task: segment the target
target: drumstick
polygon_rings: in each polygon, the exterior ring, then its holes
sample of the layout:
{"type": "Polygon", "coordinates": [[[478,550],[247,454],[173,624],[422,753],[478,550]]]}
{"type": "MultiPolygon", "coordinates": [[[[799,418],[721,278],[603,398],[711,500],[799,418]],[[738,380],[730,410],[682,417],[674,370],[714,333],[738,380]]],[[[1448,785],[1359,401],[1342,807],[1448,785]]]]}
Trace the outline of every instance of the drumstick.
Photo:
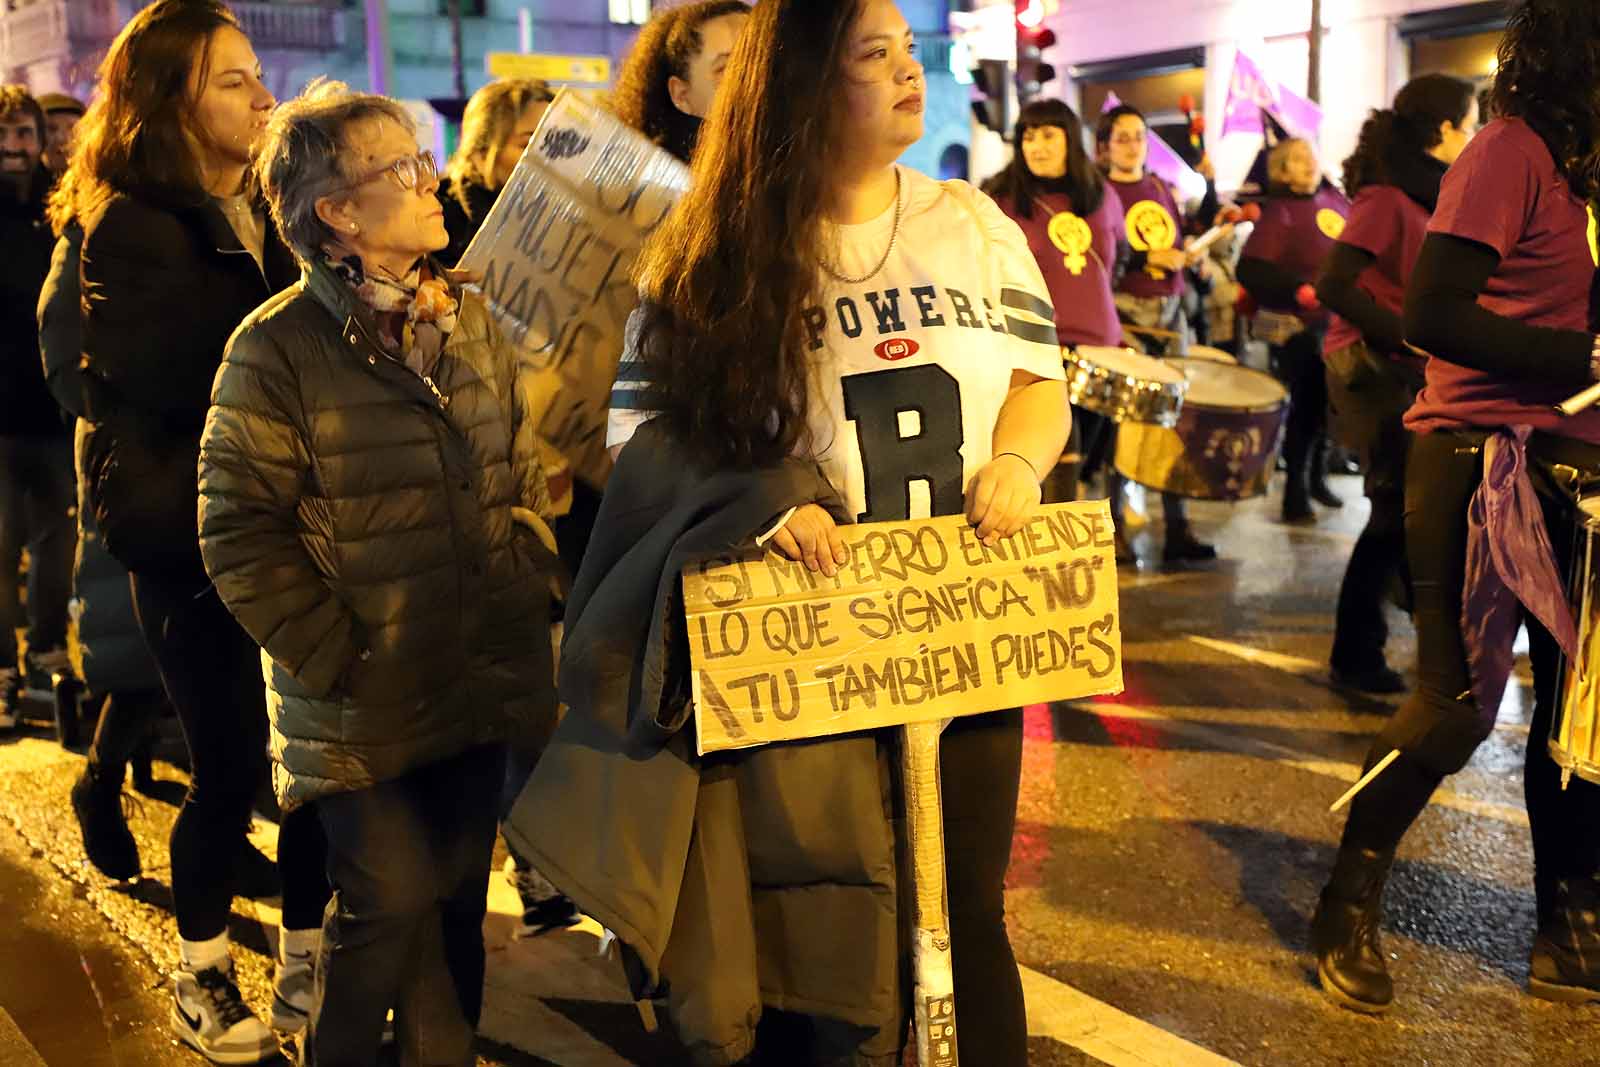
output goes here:
{"type": "Polygon", "coordinates": [[[1600,402],[1600,382],[1571,397],[1557,406],[1557,410],[1562,414],[1569,417],[1582,413],[1600,402]]]}
{"type": "Polygon", "coordinates": [[[1401,754],[1400,749],[1395,749],[1381,760],[1359,780],[1330,807],[1330,813],[1338,811],[1350,802],[1398,758],[1401,754]]]}
{"type": "Polygon", "coordinates": [[[1190,255],[1195,255],[1204,251],[1223,237],[1238,223],[1259,220],[1260,210],[1257,205],[1251,204],[1242,209],[1234,208],[1225,222],[1214,226],[1188,246],[1186,250],[1190,255]]]}
{"type": "Polygon", "coordinates": [[[1180,335],[1175,331],[1152,327],[1142,326],[1130,323],[1123,323],[1124,328],[1128,331],[1143,334],[1157,339],[1176,340],[1180,335]]]}

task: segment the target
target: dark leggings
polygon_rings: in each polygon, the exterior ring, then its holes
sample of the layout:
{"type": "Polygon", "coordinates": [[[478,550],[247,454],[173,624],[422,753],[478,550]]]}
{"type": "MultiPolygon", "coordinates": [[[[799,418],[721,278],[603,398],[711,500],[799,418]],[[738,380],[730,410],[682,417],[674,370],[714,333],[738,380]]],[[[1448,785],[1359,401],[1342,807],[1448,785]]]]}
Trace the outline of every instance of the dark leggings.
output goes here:
{"type": "MultiPolygon", "coordinates": [[[[182,727],[191,763],[191,784],[170,837],[172,890],[180,937],[192,941],[208,940],[225,932],[235,885],[234,864],[244,847],[254,797],[267,771],[267,716],[260,650],[238,624],[202,575],[130,575],[136,613],[182,727]]],[[[320,928],[329,893],[324,866],[326,847],[319,824],[308,809],[286,819],[279,831],[279,867],[283,882],[283,926],[288,929],[320,928]]]]}
{"type": "Polygon", "coordinates": [[[940,765],[959,1058],[962,1062],[1000,1067],[1024,1067],[1027,1062],[1027,1026],[1021,982],[1005,924],[1004,883],[1010,857],[1019,791],[1023,741],[1023,711],[1014,709],[953,720],[942,735],[940,765]]]}
{"type": "MultiPolygon", "coordinates": [[[[1482,455],[1476,439],[1448,433],[1416,435],[1407,474],[1406,539],[1414,587],[1418,641],[1417,688],[1377,739],[1368,756],[1368,767],[1396,747],[1405,753],[1353,802],[1343,845],[1389,852],[1398,844],[1443,778],[1463,767],[1479,743],[1488,737],[1472,698],[1460,622],[1467,535],[1467,507],[1481,479],[1482,455]]],[[[1600,787],[1575,777],[1565,791],[1547,745],[1556,701],[1560,654],[1552,637],[1530,614],[1524,620],[1529,633],[1536,702],[1526,751],[1525,794],[1533,841],[1536,892],[1544,919],[1556,880],[1590,876],[1600,870],[1600,787]]],[[[1566,571],[1573,543],[1570,502],[1534,472],[1534,483],[1540,490],[1546,525],[1562,571],[1566,571]]],[[[1529,470],[1536,468],[1540,439],[1536,437],[1529,454],[1529,470]]],[[[1593,456],[1567,456],[1577,466],[1592,466],[1593,456]]],[[[1572,451],[1571,443],[1545,442],[1551,449],[1572,451]]]]}
{"type": "Polygon", "coordinates": [[[1296,335],[1283,344],[1270,347],[1271,364],[1275,373],[1290,392],[1290,410],[1286,425],[1283,453],[1287,474],[1286,495],[1304,497],[1308,490],[1308,482],[1320,482],[1325,471],[1312,472],[1313,457],[1319,460],[1324,456],[1327,421],[1328,390],[1322,356],[1323,332],[1309,329],[1296,335]]]}

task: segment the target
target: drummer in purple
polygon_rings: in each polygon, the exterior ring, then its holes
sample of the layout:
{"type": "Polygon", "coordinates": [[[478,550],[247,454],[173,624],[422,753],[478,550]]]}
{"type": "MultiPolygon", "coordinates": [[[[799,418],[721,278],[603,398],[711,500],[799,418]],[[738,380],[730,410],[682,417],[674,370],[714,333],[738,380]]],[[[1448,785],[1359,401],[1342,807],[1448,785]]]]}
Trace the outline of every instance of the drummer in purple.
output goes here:
{"type": "Polygon", "coordinates": [[[1478,134],[1447,173],[1407,290],[1405,340],[1429,353],[1425,387],[1404,420],[1414,434],[1406,485],[1406,545],[1415,591],[1418,686],[1376,739],[1366,759],[1371,768],[1395,749],[1401,754],[1355,800],[1311,929],[1321,984],[1336,1003],[1370,1014],[1388,1009],[1394,992],[1378,936],[1384,886],[1397,846],[1444,777],[1459,770],[1494,729],[1520,623],[1528,634],[1536,700],[1525,749],[1524,789],[1532,838],[1537,929],[1530,956],[1529,992],[1567,1002],[1600,1001],[1600,787],[1575,777],[1566,789],[1548,744],[1559,701],[1560,641],[1593,619],[1572,619],[1561,576],[1573,566],[1575,494],[1600,487],[1600,408],[1565,417],[1554,406],[1600,379],[1600,339],[1595,336],[1596,253],[1592,204],[1600,193],[1599,54],[1572,42],[1600,40],[1600,7],[1591,0],[1527,0],[1512,13],[1501,48],[1491,103],[1498,118],[1478,134]]]}
{"type": "Polygon", "coordinates": [[[1277,143],[1268,156],[1269,193],[1261,204],[1261,215],[1242,252],[1237,277],[1262,311],[1255,317],[1256,338],[1268,341],[1272,368],[1290,392],[1291,404],[1283,448],[1286,476],[1282,520],[1293,523],[1315,521],[1310,500],[1336,509],[1344,503],[1327,485],[1327,388],[1321,352],[1330,317],[1318,302],[1314,288],[1322,264],[1342,234],[1351,207],[1345,197],[1325,180],[1311,143],[1296,138],[1277,143]]]}
{"type": "MultiPolygon", "coordinates": [[[[1182,245],[1182,214],[1166,181],[1147,170],[1149,132],[1143,113],[1130,105],[1120,105],[1102,115],[1097,131],[1097,146],[1113,192],[1123,208],[1125,236],[1131,249],[1125,271],[1115,283],[1114,302],[1121,319],[1132,326],[1161,331],[1173,337],[1171,345],[1157,343],[1153,349],[1181,356],[1187,351],[1188,329],[1181,302],[1184,285],[1184,270],[1191,258],[1182,245]]],[[[1215,560],[1216,548],[1197,539],[1189,526],[1184,499],[1171,493],[1161,494],[1166,531],[1163,558],[1167,563],[1215,560]]],[[[1118,562],[1138,562],[1127,537],[1123,514],[1126,480],[1113,469],[1109,480],[1111,509],[1114,522],[1118,562]]]]}
{"type": "MultiPolygon", "coordinates": [[[[1022,230],[1049,289],[1059,343],[1066,350],[1080,345],[1112,347],[1121,345],[1122,329],[1113,298],[1113,288],[1125,265],[1128,246],[1122,238],[1123,220],[1119,198],[1111,194],[1087,150],[1079,117],[1060,100],[1036,100],[1023,107],[1014,130],[1015,154],[1010,164],[982,187],[1022,230]]],[[[1073,409],[1073,438],[1054,477],[1046,480],[1046,488],[1056,500],[1076,498],[1078,479],[1091,480],[1105,460],[1114,426],[1093,411],[1073,409]]]]}

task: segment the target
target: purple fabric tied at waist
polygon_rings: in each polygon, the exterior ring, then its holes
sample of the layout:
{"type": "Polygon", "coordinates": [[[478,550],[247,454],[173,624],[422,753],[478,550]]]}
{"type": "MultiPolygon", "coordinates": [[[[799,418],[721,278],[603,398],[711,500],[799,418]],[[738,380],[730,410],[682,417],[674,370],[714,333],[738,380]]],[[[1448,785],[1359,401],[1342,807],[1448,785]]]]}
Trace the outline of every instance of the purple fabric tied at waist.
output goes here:
{"type": "Polygon", "coordinates": [[[1550,632],[1570,661],[1576,661],[1577,639],[1575,622],[1557,568],[1540,501],[1527,470],[1526,444],[1533,428],[1523,425],[1494,433],[1484,442],[1484,474],[1469,506],[1465,578],[1462,601],[1462,630],[1474,695],[1484,730],[1492,729],[1514,661],[1513,646],[1522,606],[1550,632]]]}

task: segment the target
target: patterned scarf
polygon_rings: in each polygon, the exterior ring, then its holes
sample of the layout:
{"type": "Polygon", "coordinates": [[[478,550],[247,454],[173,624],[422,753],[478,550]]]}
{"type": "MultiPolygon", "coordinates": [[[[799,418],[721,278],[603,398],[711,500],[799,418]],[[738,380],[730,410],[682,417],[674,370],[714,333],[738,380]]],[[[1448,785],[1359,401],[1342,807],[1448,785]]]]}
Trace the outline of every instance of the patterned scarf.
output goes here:
{"type": "Polygon", "coordinates": [[[366,274],[360,257],[352,254],[341,259],[328,255],[325,260],[332,271],[352,289],[360,300],[375,312],[380,344],[420,377],[431,377],[437,367],[445,342],[456,326],[458,306],[445,280],[434,275],[424,259],[402,279],[366,274]]]}

